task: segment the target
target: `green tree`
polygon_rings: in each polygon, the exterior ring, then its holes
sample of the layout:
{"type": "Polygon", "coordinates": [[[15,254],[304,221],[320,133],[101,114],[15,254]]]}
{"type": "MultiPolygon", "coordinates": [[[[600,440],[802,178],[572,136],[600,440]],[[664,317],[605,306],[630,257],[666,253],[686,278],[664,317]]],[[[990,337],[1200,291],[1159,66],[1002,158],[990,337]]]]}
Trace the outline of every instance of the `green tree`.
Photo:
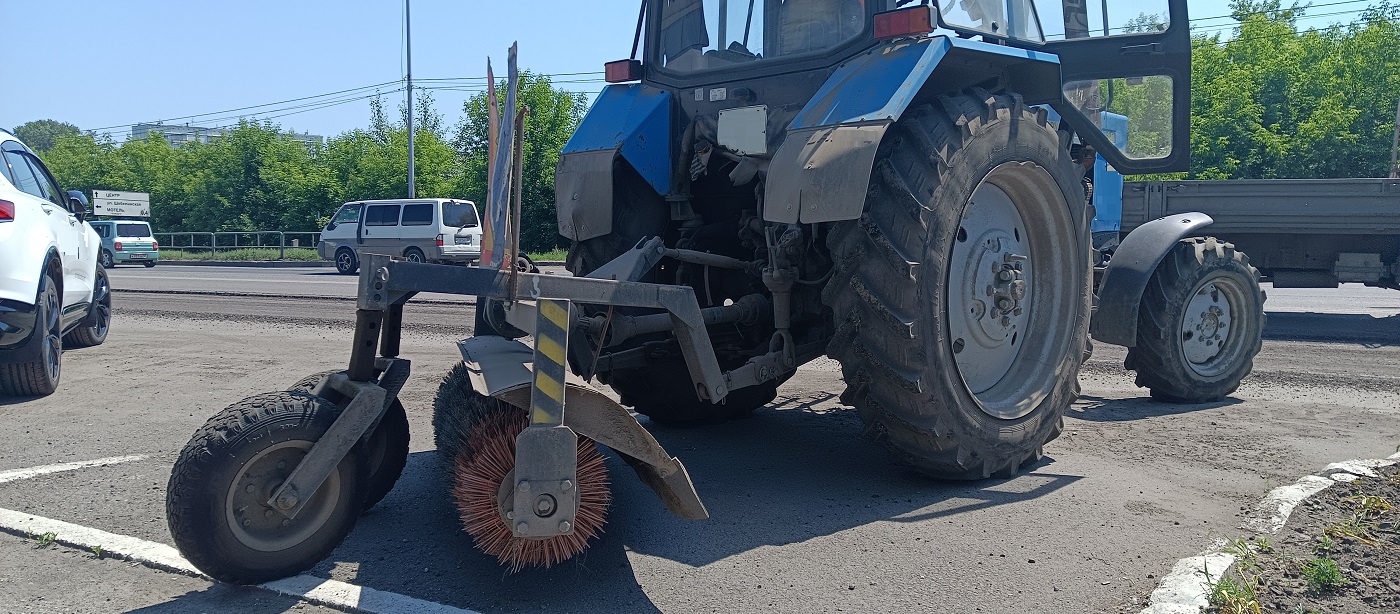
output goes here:
{"type": "Polygon", "coordinates": [[[53,147],[59,138],[66,136],[74,136],[81,133],[80,129],[75,125],[50,119],[42,119],[24,123],[18,126],[13,130],[13,134],[38,153],[46,152],[53,147]]]}

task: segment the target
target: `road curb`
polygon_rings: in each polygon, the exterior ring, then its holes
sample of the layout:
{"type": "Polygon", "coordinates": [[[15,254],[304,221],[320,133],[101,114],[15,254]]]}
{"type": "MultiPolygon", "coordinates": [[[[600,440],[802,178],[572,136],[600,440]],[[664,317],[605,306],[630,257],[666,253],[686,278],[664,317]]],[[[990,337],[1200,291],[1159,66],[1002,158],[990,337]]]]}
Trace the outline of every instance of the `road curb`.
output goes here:
{"type": "Polygon", "coordinates": [[[290,268],[313,267],[331,267],[334,263],[319,261],[232,261],[174,260],[163,260],[158,262],[158,266],[211,266],[234,267],[263,268],[290,268]]]}
{"type": "MultiPolygon", "coordinates": [[[[1359,459],[1330,464],[1314,474],[1301,477],[1296,483],[1272,489],[1255,507],[1251,515],[1238,527],[1260,535],[1272,535],[1284,527],[1292,511],[1305,500],[1335,485],[1353,482],[1361,477],[1376,477],[1374,469],[1400,464],[1400,452],[1384,459],[1359,459]]],[[[1197,614],[1209,605],[1210,586],[1220,581],[1233,565],[1236,559],[1235,555],[1225,552],[1228,542],[1221,539],[1196,556],[1181,559],[1173,567],[1172,571],[1162,578],[1150,596],[1147,605],[1139,614],[1197,614]]]]}

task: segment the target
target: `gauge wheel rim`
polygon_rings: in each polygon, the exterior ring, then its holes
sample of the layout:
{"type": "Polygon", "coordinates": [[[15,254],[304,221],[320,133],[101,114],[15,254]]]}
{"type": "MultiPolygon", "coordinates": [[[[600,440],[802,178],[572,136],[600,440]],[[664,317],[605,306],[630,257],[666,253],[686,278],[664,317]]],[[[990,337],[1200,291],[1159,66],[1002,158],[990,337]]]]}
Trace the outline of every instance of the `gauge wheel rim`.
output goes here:
{"type": "Polygon", "coordinates": [[[312,441],[292,440],[276,443],[261,451],[241,467],[225,498],[225,516],[231,533],[244,546],[260,552],[276,552],[289,549],[305,542],[321,530],[334,513],[342,485],[338,471],[333,470],[294,519],[288,519],[279,511],[267,505],[267,501],[312,447],[312,441]]]}
{"type": "Polygon", "coordinates": [[[1193,372],[1204,377],[1215,377],[1225,374],[1245,351],[1244,335],[1237,333],[1245,323],[1243,319],[1249,317],[1244,307],[1249,302],[1246,288],[1235,280],[1224,276],[1212,276],[1199,282],[1188,295],[1176,337],[1184,365],[1193,372]]]}
{"type": "Polygon", "coordinates": [[[1010,421],[1028,415],[1056,388],[1059,377],[1055,368],[1061,345],[1073,343],[1076,291],[1063,285],[1074,278],[1074,266],[1088,266],[1073,257],[1077,246],[1072,213],[1051,173],[1033,162],[1009,162],[993,168],[974,191],[965,208],[951,246],[945,315],[949,321],[947,343],[967,392],[985,414],[1010,421]]]}

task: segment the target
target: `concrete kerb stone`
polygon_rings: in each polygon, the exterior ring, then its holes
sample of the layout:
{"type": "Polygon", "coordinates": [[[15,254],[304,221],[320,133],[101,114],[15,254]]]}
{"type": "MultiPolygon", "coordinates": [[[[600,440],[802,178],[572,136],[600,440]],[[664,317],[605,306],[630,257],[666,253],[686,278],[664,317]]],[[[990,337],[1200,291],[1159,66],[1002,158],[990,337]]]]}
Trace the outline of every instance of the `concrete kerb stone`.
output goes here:
{"type": "MultiPolygon", "coordinates": [[[[1218,540],[1203,553],[1177,561],[1170,573],[1163,577],[1150,596],[1147,605],[1139,614],[1199,614],[1209,603],[1210,587],[1219,581],[1235,562],[1236,556],[1225,551],[1228,541],[1218,540]]],[[[1258,534],[1273,534],[1282,529],[1294,509],[1309,497],[1339,483],[1350,483],[1360,478],[1377,476],[1375,469],[1400,464],[1400,451],[1385,459],[1357,459],[1330,464],[1314,475],[1303,476],[1296,483],[1272,489],[1255,507],[1250,516],[1238,527],[1258,534]]]]}

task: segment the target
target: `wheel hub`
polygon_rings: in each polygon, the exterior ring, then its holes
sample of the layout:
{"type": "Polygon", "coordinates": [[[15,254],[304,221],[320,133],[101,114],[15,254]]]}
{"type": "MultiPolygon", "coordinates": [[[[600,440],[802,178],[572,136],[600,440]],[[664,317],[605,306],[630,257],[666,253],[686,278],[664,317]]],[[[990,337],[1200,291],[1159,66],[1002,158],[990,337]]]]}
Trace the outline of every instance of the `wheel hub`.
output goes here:
{"type": "Polygon", "coordinates": [[[1186,308],[1182,326],[1181,339],[1185,356],[1192,365],[1204,365],[1219,356],[1226,346],[1229,339],[1231,320],[1231,303],[1214,283],[1205,283],[1193,294],[1186,308]]]}
{"type": "Polygon", "coordinates": [[[1012,199],[996,185],[985,184],[979,188],[967,206],[955,241],[949,277],[949,309],[951,340],[955,359],[965,382],[975,395],[990,389],[1005,377],[1015,361],[1030,314],[1032,273],[1024,223],[1012,199]]]}
{"type": "Polygon", "coordinates": [[[226,513],[230,527],[235,537],[246,546],[255,550],[269,552],[285,550],[303,542],[322,527],[333,512],[339,495],[340,484],[339,475],[333,472],[294,518],[288,518],[281,510],[266,504],[272,493],[281,485],[310,449],[312,443],[303,441],[287,441],[264,450],[244,465],[238,478],[230,487],[227,500],[226,513]]]}

